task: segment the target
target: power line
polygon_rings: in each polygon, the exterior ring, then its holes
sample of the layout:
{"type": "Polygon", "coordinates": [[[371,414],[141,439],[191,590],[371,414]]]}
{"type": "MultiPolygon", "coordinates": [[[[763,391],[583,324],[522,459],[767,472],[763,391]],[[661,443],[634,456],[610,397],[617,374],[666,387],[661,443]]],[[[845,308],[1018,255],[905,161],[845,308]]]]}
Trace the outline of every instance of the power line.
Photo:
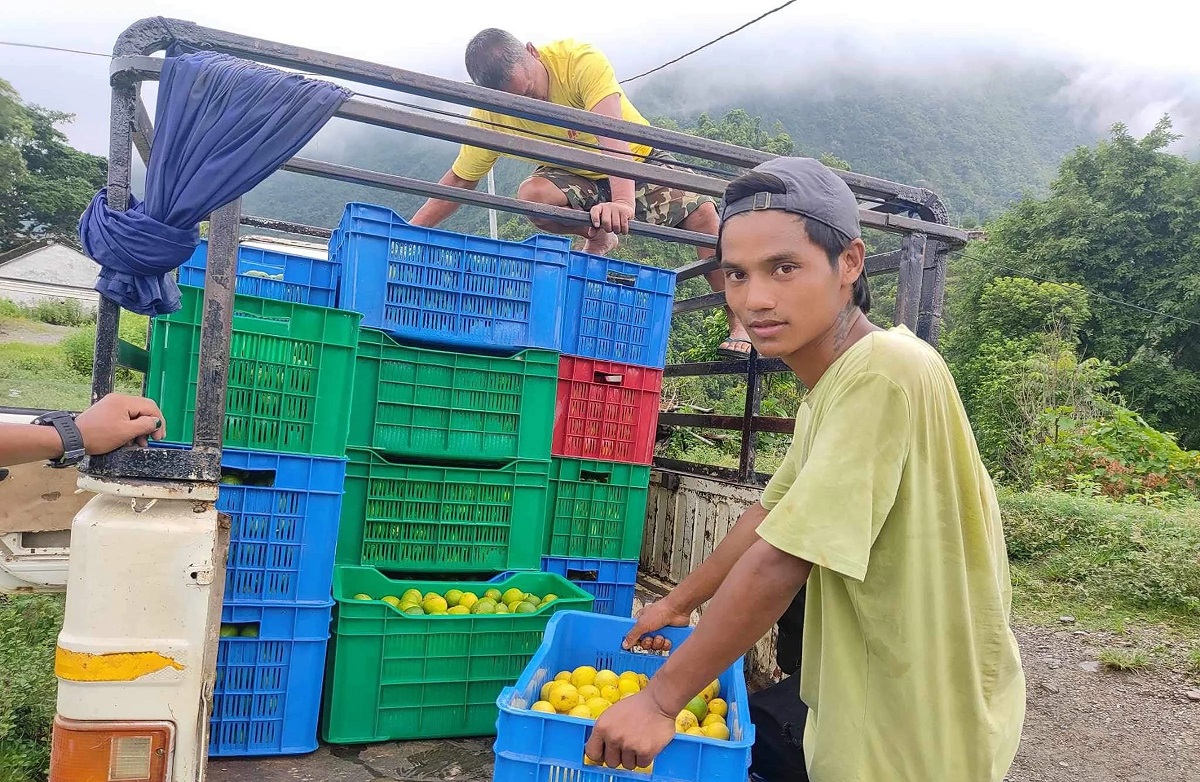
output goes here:
{"type": "Polygon", "coordinates": [[[96,52],[52,46],[8,41],[0,41],[0,46],[8,46],[41,50],[71,53],[105,58],[111,59],[113,55],[96,52]]]}
{"type": "Polygon", "coordinates": [[[745,23],[740,26],[681,55],[652,69],[621,81],[620,83],[625,84],[659,71],[688,57],[724,39],[733,35],[771,15],[793,4],[797,0],[788,0],[782,4],[745,23]]]}
{"type": "Polygon", "coordinates": [[[1080,290],[1087,295],[1110,303],[1179,322],[1192,326],[1200,327],[1200,322],[1112,297],[1093,291],[1078,283],[1064,283],[1050,278],[1044,277],[1022,270],[985,260],[976,255],[964,252],[963,257],[994,269],[1000,269],[1024,277],[1065,288],[1072,288],[1080,290]]]}

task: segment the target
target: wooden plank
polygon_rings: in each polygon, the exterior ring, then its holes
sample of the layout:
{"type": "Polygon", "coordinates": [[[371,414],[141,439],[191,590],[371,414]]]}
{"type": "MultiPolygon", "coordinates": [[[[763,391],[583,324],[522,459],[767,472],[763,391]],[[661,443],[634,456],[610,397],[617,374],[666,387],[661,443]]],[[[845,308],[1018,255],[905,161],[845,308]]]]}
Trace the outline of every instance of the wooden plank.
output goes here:
{"type": "Polygon", "coordinates": [[[916,334],[922,291],[922,268],[926,245],[926,235],[915,233],[904,238],[901,249],[894,322],[898,326],[903,325],[916,334]]]}

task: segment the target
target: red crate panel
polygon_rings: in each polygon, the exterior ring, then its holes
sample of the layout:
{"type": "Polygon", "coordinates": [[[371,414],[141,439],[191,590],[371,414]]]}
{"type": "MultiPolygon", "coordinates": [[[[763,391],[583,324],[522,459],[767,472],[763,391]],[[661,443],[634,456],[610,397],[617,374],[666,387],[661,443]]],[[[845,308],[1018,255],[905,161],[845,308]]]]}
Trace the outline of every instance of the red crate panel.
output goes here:
{"type": "Polygon", "coordinates": [[[639,464],[651,464],[662,388],[662,370],[579,357],[563,355],[560,359],[552,449],[552,455],[639,464]]]}

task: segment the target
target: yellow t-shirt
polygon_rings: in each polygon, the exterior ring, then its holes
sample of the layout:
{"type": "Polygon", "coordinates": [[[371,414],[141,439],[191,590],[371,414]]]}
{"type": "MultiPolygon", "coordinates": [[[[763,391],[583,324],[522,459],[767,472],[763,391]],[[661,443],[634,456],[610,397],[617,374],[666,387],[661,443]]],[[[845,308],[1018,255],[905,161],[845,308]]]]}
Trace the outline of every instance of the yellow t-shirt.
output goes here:
{"type": "Polygon", "coordinates": [[[808,583],[799,694],[810,709],[803,743],[812,782],[1001,782],[1015,757],[1024,716],[1025,684],[1016,640],[1010,629],[1011,584],[997,500],[951,375],[936,350],[902,327],[868,334],[834,362],[799,406],[794,440],[784,462],[763,492],[762,503],[769,511],[758,532],[769,544],[814,564],[808,583]]]}
{"type": "MultiPolygon", "coordinates": [[[[603,99],[615,93],[621,94],[622,119],[644,125],[649,124],[629,101],[617,80],[613,67],[605,55],[593,46],[568,39],[549,44],[538,49],[549,76],[549,102],[590,111],[603,99]]],[[[529,136],[542,141],[557,139],[599,144],[595,135],[474,108],[470,113],[472,125],[527,136],[532,131],[552,137],[529,136]],[[496,123],[504,127],[495,128],[485,122],[496,123]]],[[[465,180],[478,181],[486,175],[502,153],[463,144],[452,167],[453,174],[465,180]]],[[[630,144],[636,161],[641,162],[652,151],[650,147],[642,144],[630,144]]],[[[565,169],[592,179],[606,178],[605,174],[573,169],[565,169]]]]}

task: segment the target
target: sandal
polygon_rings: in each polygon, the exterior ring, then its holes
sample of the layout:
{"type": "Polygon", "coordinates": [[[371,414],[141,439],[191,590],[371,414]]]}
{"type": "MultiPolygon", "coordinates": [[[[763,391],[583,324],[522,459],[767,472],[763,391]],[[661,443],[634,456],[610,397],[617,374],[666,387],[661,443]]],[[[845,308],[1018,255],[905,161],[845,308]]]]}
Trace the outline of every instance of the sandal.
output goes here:
{"type": "Polygon", "coordinates": [[[747,339],[741,338],[730,338],[721,343],[717,350],[717,355],[724,358],[737,359],[748,359],[753,344],[747,339]],[[745,350],[741,350],[732,346],[742,344],[749,347],[745,350]]]}

